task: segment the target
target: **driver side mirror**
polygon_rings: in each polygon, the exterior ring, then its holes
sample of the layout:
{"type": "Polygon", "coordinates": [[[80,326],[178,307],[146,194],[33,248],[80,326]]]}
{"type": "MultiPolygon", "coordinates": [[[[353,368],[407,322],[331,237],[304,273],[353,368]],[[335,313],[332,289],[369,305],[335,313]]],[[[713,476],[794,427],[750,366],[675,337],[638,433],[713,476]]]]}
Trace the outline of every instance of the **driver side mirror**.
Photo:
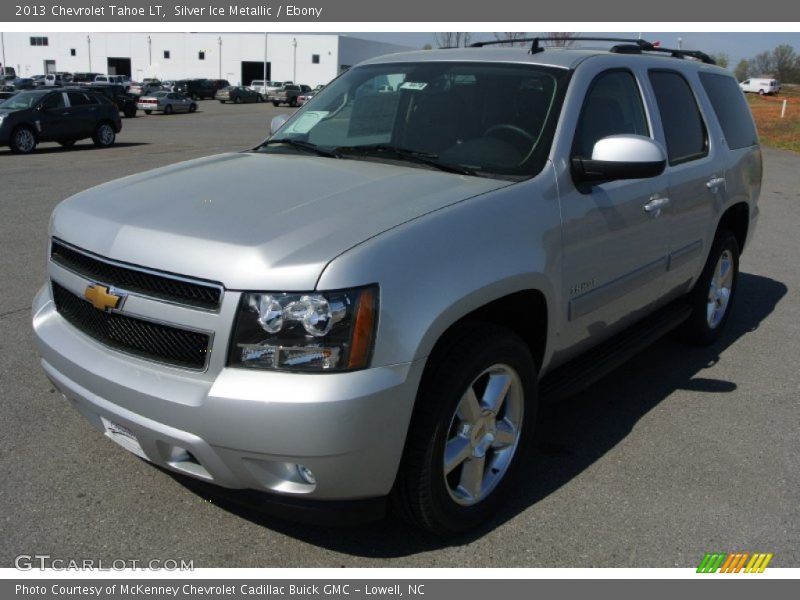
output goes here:
{"type": "Polygon", "coordinates": [[[273,135],[285,124],[289,117],[284,114],[275,116],[271,121],[270,126],[270,135],[273,135]]]}
{"type": "Polygon", "coordinates": [[[631,134],[622,134],[604,137],[595,143],[591,159],[576,157],[572,159],[572,171],[576,181],[587,182],[599,182],[626,179],[637,179],[654,177],[663,173],[666,165],[666,154],[661,145],[648,137],[631,134]]]}

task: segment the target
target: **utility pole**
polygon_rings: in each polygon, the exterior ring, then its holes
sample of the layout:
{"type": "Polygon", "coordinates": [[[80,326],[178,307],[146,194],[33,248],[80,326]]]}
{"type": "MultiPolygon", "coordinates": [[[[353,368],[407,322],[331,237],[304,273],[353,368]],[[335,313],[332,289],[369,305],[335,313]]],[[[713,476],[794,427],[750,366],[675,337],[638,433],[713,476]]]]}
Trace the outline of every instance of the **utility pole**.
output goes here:
{"type": "Polygon", "coordinates": [[[4,33],[0,31],[0,45],[2,48],[2,64],[3,70],[2,74],[4,79],[7,72],[7,67],[5,51],[4,40],[4,33]]]}
{"type": "Polygon", "coordinates": [[[148,50],[148,54],[149,66],[152,66],[152,40],[150,35],[147,36],[148,50]]]}
{"type": "Polygon", "coordinates": [[[266,82],[268,78],[268,34],[266,31],[264,34],[264,59],[263,72],[264,88],[262,92],[266,97],[266,82]]]}
{"type": "Polygon", "coordinates": [[[297,46],[297,42],[296,38],[293,38],[292,42],[293,50],[293,78],[292,80],[295,85],[297,83],[296,70],[296,58],[297,46]]]}
{"type": "Polygon", "coordinates": [[[218,78],[222,80],[222,40],[221,36],[218,37],[219,53],[219,74],[218,78]]]}
{"type": "Polygon", "coordinates": [[[89,67],[88,71],[91,73],[92,71],[91,47],[91,40],[90,35],[87,34],[86,38],[87,40],[88,57],[89,67]]]}

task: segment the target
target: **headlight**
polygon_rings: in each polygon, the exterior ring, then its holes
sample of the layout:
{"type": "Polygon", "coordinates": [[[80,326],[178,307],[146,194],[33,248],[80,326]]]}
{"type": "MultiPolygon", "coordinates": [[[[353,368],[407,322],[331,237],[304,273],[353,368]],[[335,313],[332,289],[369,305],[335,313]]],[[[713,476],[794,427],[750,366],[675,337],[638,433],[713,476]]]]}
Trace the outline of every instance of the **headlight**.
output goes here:
{"type": "Polygon", "coordinates": [[[345,371],[367,368],[372,351],[377,321],[378,297],[377,285],[350,290],[316,293],[242,293],[229,352],[228,366],[237,367],[313,372],[328,371],[345,371]]]}

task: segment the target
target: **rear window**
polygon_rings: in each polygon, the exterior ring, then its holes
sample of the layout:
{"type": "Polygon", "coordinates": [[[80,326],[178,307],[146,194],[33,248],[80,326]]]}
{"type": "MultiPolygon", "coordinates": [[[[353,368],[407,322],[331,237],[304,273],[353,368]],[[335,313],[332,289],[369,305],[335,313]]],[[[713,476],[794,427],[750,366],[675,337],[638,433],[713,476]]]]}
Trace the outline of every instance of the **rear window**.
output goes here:
{"type": "Polygon", "coordinates": [[[679,164],[700,158],[707,154],[707,132],[691,88],[683,76],[673,71],[653,70],[648,74],[655,94],[664,129],[669,161],[671,165],[679,164]]]}
{"type": "Polygon", "coordinates": [[[751,146],[757,144],[757,134],[749,108],[739,87],[733,78],[723,75],[711,73],[700,73],[699,76],[702,84],[710,100],[729,147],[735,149],[751,146]]]}

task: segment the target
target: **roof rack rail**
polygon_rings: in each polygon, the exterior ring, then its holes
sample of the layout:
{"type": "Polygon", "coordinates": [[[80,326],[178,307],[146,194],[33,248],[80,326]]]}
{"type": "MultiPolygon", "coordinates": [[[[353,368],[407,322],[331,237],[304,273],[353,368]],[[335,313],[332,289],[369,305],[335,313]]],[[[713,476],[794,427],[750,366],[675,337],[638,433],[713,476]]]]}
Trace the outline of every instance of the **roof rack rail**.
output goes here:
{"type": "Polygon", "coordinates": [[[482,47],[488,45],[492,45],[525,42],[531,42],[529,53],[534,54],[544,51],[544,47],[540,46],[540,42],[555,41],[588,41],[619,42],[611,48],[609,52],[624,54],[640,54],[644,52],[651,52],[666,53],[676,58],[690,57],[702,61],[703,63],[715,65],[716,63],[710,56],[701,51],[665,48],[642,39],[606,37],[578,37],[554,36],[552,37],[542,37],[522,38],[514,40],[494,40],[474,42],[469,47],[482,47]]]}

